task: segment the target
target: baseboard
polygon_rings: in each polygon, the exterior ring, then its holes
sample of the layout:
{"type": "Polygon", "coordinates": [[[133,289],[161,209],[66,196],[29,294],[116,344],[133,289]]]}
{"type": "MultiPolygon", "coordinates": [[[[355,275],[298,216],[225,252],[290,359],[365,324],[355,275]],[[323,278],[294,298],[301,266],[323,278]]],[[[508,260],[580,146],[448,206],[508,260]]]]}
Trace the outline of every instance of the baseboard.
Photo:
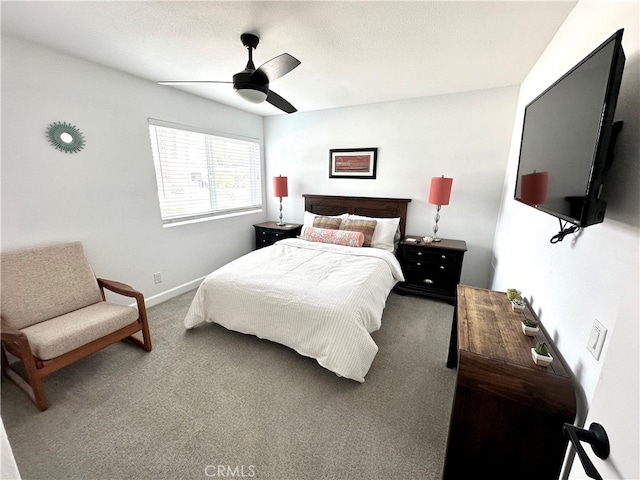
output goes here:
{"type": "Polygon", "coordinates": [[[170,289],[150,297],[145,297],[145,304],[147,308],[157,305],[177,296],[192,290],[198,287],[206,277],[202,277],[170,289]]]}

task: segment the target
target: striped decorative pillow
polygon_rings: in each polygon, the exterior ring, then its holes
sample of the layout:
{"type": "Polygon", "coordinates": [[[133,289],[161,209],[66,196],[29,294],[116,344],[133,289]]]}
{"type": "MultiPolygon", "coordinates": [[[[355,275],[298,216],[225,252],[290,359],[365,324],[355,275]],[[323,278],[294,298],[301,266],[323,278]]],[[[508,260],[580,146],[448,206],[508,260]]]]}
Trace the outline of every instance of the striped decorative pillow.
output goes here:
{"type": "Polygon", "coordinates": [[[326,216],[316,216],[313,220],[313,227],[318,228],[338,230],[340,227],[342,220],[341,218],[332,217],[326,216]]]}
{"type": "Polygon", "coordinates": [[[376,220],[377,223],[375,229],[371,242],[371,247],[382,249],[392,252],[392,253],[396,251],[400,237],[400,231],[399,226],[400,218],[398,217],[389,218],[371,217],[349,214],[348,218],[352,220],[376,220]]]}
{"type": "Polygon", "coordinates": [[[364,237],[364,241],[363,246],[371,246],[371,243],[376,226],[377,222],[376,220],[355,219],[348,218],[343,220],[340,229],[350,231],[355,231],[363,233],[364,237]]]}
{"type": "Polygon", "coordinates": [[[364,240],[364,236],[361,232],[332,229],[327,229],[311,227],[307,227],[304,231],[303,239],[314,242],[318,242],[356,247],[362,247],[364,240]]]}

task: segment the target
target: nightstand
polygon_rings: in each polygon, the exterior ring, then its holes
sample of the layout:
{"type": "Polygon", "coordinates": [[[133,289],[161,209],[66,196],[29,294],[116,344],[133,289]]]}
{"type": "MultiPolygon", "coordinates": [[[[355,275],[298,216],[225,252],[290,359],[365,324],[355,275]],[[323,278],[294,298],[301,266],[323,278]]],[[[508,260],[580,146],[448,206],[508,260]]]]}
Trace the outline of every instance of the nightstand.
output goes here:
{"type": "Polygon", "coordinates": [[[302,224],[296,224],[288,223],[282,226],[278,226],[276,222],[270,221],[265,223],[254,224],[256,245],[255,248],[257,249],[271,245],[277,241],[286,238],[294,238],[301,234],[302,224]]]}
{"type": "Polygon", "coordinates": [[[413,294],[443,299],[454,305],[456,294],[456,289],[460,279],[464,254],[467,250],[466,242],[458,240],[444,239],[438,242],[426,243],[418,236],[408,235],[399,243],[398,256],[406,281],[398,284],[396,291],[401,294],[413,294]]]}

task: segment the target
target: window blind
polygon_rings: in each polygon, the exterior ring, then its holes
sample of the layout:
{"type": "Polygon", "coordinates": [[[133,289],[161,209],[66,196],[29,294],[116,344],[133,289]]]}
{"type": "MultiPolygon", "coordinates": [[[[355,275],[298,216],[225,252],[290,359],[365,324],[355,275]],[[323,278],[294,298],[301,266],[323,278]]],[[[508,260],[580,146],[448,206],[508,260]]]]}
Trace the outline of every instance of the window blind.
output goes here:
{"type": "Polygon", "coordinates": [[[258,141],[233,138],[175,127],[157,124],[149,120],[149,130],[156,174],[159,201],[163,224],[194,221],[205,218],[251,211],[259,211],[262,207],[262,202],[260,145],[258,141]]]}

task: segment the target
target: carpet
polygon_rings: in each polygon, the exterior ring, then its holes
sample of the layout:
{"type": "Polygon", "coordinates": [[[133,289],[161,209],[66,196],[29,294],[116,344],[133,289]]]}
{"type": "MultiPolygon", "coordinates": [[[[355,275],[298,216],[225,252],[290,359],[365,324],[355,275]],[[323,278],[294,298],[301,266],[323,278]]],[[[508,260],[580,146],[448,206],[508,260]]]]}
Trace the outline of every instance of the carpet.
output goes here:
{"type": "Polygon", "coordinates": [[[148,309],[153,349],[149,354],[123,341],[44,378],[43,384],[50,406],[46,412],[39,412],[25,394],[3,376],[2,383],[2,418],[23,480],[252,478],[280,480],[357,479],[441,479],[455,382],[455,371],[445,368],[453,307],[440,301],[391,293],[384,311],[381,329],[372,335],[380,349],[363,384],[342,378],[286,347],[210,324],[186,331],[181,323],[196,291],[191,291],[148,309]]]}

